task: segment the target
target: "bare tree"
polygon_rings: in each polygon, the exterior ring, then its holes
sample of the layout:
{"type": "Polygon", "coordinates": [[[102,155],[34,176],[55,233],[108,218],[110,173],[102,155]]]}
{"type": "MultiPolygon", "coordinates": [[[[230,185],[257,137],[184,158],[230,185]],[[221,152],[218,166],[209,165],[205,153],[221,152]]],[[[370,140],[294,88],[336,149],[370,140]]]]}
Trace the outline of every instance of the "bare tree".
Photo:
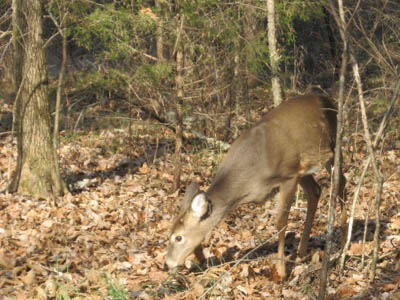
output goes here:
{"type": "Polygon", "coordinates": [[[276,46],[277,42],[276,40],[275,11],[275,7],[274,0],[267,0],[267,4],[268,28],[268,38],[270,58],[272,77],[271,81],[272,83],[272,90],[273,96],[274,106],[278,106],[282,101],[281,89],[280,85],[279,74],[279,56],[278,51],[276,46]]]}
{"type": "MultiPolygon", "coordinates": [[[[163,55],[164,50],[163,31],[163,23],[161,19],[162,18],[160,18],[157,23],[156,40],[156,45],[157,57],[160,61],[164,60],[164,53],[163,55]]],[[[161,10],[162,2],[159,0],[155,0],[155,8],[159,11],[161,10]]]]}
{"type": "Polygon", "coordinates": [[[184,60],[183,47],[180,39],[182,33],[184,21],[184,15],[180,15],[182,16],[178,16],[180,22],[177,23],[180,24],[178,29],[178,33],[175,46],[176,58],[176,75],[175,79],[176,89],[176,115],[177,119],[176,126],[175,158],[175,169],[173,186],[173,190],[177,190],[180,186],[181,166],[181,156],[183,140],[183,111],[182,107],[183,95],[183,64],[184,60]]]}
{"type": "Polygon", "coordinates": [[[373,282],[375,278],[377,259],[378,261],[379,242],[380,220],[380,211],[379,213],[384,180],[384,178],[378,166],[376,159],[375,153],[370,134],[369,129],[367,118],[365,100],[363,95],[364,93],[363,89],[357,61],[354,55],[350,49],[350,58],[354,76],[357,86],[358,94],[360,103],[362,120],[364,132],[364,137],[371,160],[375,178],[378,184],[378,188],[376,197],[375,208],[375,218],[374,249],[372,260],[370,276],[370,281],[373,282]]]}
{"type": "MultiPolygon", "coordinates": [[[[375,203],[375,216],[376,218],[374,240],[374,249],[370,272],[370,281],[373,282],[375,277],[376,267],[378,257],[379,245],[380,215],[379,211],[383,187],[384,178],[378,166],[378,165],[374,149],[376,144],[373,145],[372,142],[367,119],[366,106],[364,96],[364,92],[359,69],[359,65],[352,46],[349,43],[348,48],[349,55],[354,77],[357,87],[358,96],[360,105],[361,116],[364,132],[364,137],[369,155],[368,165],[372,161],[372,166],[377,184],[377,193],[375,203]]],[[[344,14],[343,4],[342,0],[338,0],[339,8],[339,16],[333,6],[332,1],[330,1],[333,15],[340,29],[341,36],[343,43],[347,45],[347,37],[345,29],[347,26],[344,14]]],[[[346,244],[345,245],[341,263],[343,269],[345,255],[351,239],[351,224],[349,224],[349,232],[346,244]]]]}
{"type": "Polygon", "coordinates": [[[48,98],[48,84],[42,25],[43,2],[39,0],[13,0],[13,16],[14,58],[14,80],[18,91],[14,106],[14,115],[15,129],[17,133],[17,140],[18,154],[17,165],[8,189],[11,192],[18,192],[39,197],[47,197],[51,195],[63,195],[66,190],[65,186],[58,172],[56,152],[53,143],[51,132],[50,110],[48,98]]]}
{"type": "MultiPolygon", "coordinates": [[[[342,57],[339,81],[338,111],[337,118],[336,144],[333,174],[333,188],[329,203],[328,222],[328,232],[325,246],[325,250],[320,278],[319,300],[325,299],[331,252],[333,240],[334,226],[336,208],[337,198],[338,196],[340,197],[339,201],[345,201],[345,195],[338,195],[340,188],[340,184],[345,184],[340,182],[340,175],[341,171],[340,169],[342,157],[341,152],[342,137],[343,117],[343,111],[344,93],[346,69],[348,62],[347,48],[346,29],[344,21],[344,13],[342,0],[338,0],[338,6],[340,19],[343,22],[338,22],[339,29],[343,44],[342,57]]],[[[336,12],[335,6],[332,0],[329,2],[332,13],[336,12]]],[[[344,224],[345,213],[342,210],[342,224],[344,224]]],[[[342,232],[342,236],[344,236],[344,232],[342,232]]]]}

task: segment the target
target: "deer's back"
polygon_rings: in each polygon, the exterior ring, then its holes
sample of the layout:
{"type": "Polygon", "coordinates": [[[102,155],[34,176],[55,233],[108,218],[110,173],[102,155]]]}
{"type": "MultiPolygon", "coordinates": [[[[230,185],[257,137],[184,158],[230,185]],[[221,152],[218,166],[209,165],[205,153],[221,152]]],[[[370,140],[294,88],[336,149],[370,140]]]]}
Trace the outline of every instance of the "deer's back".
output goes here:
{"type": "Polygon", "coordinates": [[[268,192],[264,186],[270,189],[278,185],[282,180],[311,173],[320,168],[333,157],[336,123],[336,109],[327,97],[316,95],[306,95],[289,99],[276,108],[270,111],[262,120],[239,137],[234,143],[220,166],[215,180],[209,191],[210,194],[223,194],[222,187],[229,186],[238,196],[252,194],[246,202],[252,201],[268,192]]]}

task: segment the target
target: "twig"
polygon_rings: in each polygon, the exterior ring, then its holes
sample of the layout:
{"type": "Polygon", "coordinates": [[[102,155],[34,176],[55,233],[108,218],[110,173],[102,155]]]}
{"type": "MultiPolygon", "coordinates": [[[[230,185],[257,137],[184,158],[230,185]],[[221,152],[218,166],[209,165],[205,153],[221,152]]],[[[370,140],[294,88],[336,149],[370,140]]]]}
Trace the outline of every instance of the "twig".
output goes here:
{"type": "MultiPolygon", "coordinates": [[[[369,217],[371,209],[373,196],[373,193],[375,189],[375,181],[371,189],[371,192],[368,203],[367,213],[365,217],[364,228],[362,246],[362,252],[361,265],[361,269],[365,268],[364,267],[365,257],[365,249],[367,233],[369,217]]],[[[353,211],[351,216],[353,217],[354,214],[353,211]]],[[[345,251],[342,252],[345,253],[345,251]]]]}
{"type": "Polygon", "coordinates": [[[172,57],[175,56],[177,49],[179,43],[181,38],[183,27],[185,15],[183,15],[182,14],[181,21],[177,37],[175,43],[173,51],[172,57]]]}
{"type": "Polygon", "coordinates": [[[1,39],[7,36],[7,35],[11,35],[12,33],[12,31],[0,31],[0,39],[1,39]]]}
{"type": "Polygon", "coordinates": [[[82,110],[79,115],[74,127],[73,132],[75,133],[77,131],[78,125],[81,119],[83,114],[83,110],[82,110]]]}
{"type": "MultiPolygon", "coordinates": [[[[251,254],[268,243],[277,236],[284,230],[286,230],[286,226],[276,233],[267,240],[247,253],[242,257],[235,261],[237,262],[227,271],[230,272],[237,266],[237,265],[241,263],[251,254]]],[[[221,275],[218,280],[203,293],[197,300],[201,300],[203,298],[220,283],[223,278],[221,275]]]]}
{"type": "MultiPolygon", "coordinates": [[[[348,234],[345,246],[344,245],[343,253],[341,259],[340,268],[343,269],[347,250],[348,250],[351,239],[352,230],[353,224],[353,217],[357,200],[358,199],[360,190],[365,176],[368,168],[371,161],[371,155],[366,160],[364,164],[364,168],[360,176],[359,181],[355,190],[352,206],[352,209],[349,221],[348,230],[348,234]]],[[[391,101],[389,105],[381,122],[378,130],[373,144],[373,148],[377,148],[376,147],[382,136],[384,131],[388,124],[389,119],[393,109],[393,106],[398,96],[399,91],[400,87],[400,78],[399,78],[396,85],[394,89],[394,93],[391,101]]]]}
{"type": "Polygon", "coordinates": [[[16,132],[14,131],[4,131],[6,132],[2,132],[1,131],[0,136],[3,135],[13,134],[16,132]]]}
{"type": "Polygon", "coordinates": [[[378,182],[378,189],[376,197],[375,206],[375,216],[376,220],[374,238],[374,246],[373,259],[371,267],[370,277],[370,281],[373,282],[375,277],[376,269],[376,265],[378,256],[379,246],[380,215],[379,208],[380,210],[381,197],[383,188],[384,178],[380,171],[376,160],[374,148],[372,144],[369,129],[366,112],[366,107],[364,98],[362,84],[358,64],[354,55],[350,50],[350,58],[353,70],[353,74],[357,84],[358,93],[361,111],[362,120],[364,132],[364,137],[371,161],[375,177],[378,182]]]}

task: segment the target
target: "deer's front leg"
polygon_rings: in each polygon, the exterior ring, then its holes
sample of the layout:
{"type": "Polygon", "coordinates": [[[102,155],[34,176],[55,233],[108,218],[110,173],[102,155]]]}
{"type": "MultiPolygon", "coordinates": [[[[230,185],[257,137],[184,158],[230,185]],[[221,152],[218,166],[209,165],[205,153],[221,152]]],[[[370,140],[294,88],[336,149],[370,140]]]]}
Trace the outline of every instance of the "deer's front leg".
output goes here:
{"type": "Polygon", "coordinates": [[[283,182],[280,186],[280,195],[277,214],[277,220],[276,227],[279,233],[278,244],[278,249],[277,258],[278,260],[276,264],[277,271],[279,276],[283,279],[286,277],[286,271],[284,257],[285,239],[286,225],[287,227],[288,217],[292,203],[293,198],[296,188],[298,180],[297,178],[293,178],[283,182]]]}

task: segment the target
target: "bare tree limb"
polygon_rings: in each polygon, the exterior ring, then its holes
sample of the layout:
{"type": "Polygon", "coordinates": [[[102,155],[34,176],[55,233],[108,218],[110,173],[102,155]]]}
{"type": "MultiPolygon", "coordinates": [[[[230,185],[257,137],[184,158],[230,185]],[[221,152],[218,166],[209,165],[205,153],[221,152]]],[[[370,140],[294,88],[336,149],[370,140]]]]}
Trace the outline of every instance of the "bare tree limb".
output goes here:
{"type": "MultiPolygon", "coordinates": [[[[348,227],[348,233],[346,243],[344,247],[341,259],[340,266],[343,271],[347,249],[348,250],[351,239],[351,236],[353,224],[353,218],[355,210],[356,204],[362,184],[368,168],[371,161],[370,155],[366,160],[364,164],[364,168],[359,178],[359,181],[355,190],[349,222],[348,227]]],[[[373,146],[375,149],[381,138],[384,131],[388,124],[390,116],[392,112],[394,104],[398,96],[400,88],[400,77],[395,87],[392,99],[384,116],[381,122],[378,130],[375,136],[375,140],[374,141],[373,146]]]]}
{"type": "MultiPolygon", "coordinates": [[[[333,176],[333,180],[332,184],[333,188],[330,198],[328,216],[328,226],[324,257],[323,259],[320,280],[319,299],[324,300],[326,294],[330,257],[333,240],[334,225],[337,199],[339,189],[341,168],[341,158],[342,160],[341,150],[343,119],[344,88],[347,63],[347,49],[346,28],[344,18],[343,4],[342,0],[338,0],[340,19],[338,23],[343,42],[343,48],[339,82],[338,112],[337,117],[336,143],[335,148],[335,152],[333,176]]],[[[330,4],[332,11],[336,11],[332,0],[330,0],[330,4]]],[[[340,212],[344,215],[344,209],[340,212]]]]}
{"type": "MultiPolygon", "coordinates": [[[[67,38],[66,25],[68,13],[68,10],[63,1],[58,8],[60,13],[60,20],[58,21],[55,16],[54,17],[50,10],[50,16],[53,22],[56,26],[59,33],[62,39],[62,57],[61,68],[59,73],[57,90],[56,95],[56,103],[54,119],[53,138],[53,148],[54,154],[57,158],[57,153],[59,142],[58,138],[59,130],[59,121],[61,101],[64,82],[64,78],[66,70],[67,60],[67,38]]],[[[58,161],[56,164],[56,172],[60,177],[59,163],[58,161]]],[[[66,186],[57,188],[62,189],[67,192],[66,186]]]]}
{"type": "Polygon", "coordinates": [[[12,31],[0,31],[0,39],[1,39],[7,36],[7,35],[11,35],[12,33],[12,31]]]}
{"type": "Polygon", "coordinates": [[[374,249],[370,275],[370,281],[374,281],[375,276],[375,272],[379,248],[379,241],[380,219],[380,215],[379,211],[384,180],[383,176],[380,171],[376,159],[375,154],[370,135],[366,112],[365,100],[364,98],[362,84],[357,61],[350,48],[350,59],[352,66],[353,70],[353,74],[355,78],[359,95],[360,106],[361,110],[362,121],[364,130],[364,136],[374,172],[374,174],[378,182],[378,190],[376,198],[375,207],[376,224],[375,228],[374,241],[374,249]]]}

